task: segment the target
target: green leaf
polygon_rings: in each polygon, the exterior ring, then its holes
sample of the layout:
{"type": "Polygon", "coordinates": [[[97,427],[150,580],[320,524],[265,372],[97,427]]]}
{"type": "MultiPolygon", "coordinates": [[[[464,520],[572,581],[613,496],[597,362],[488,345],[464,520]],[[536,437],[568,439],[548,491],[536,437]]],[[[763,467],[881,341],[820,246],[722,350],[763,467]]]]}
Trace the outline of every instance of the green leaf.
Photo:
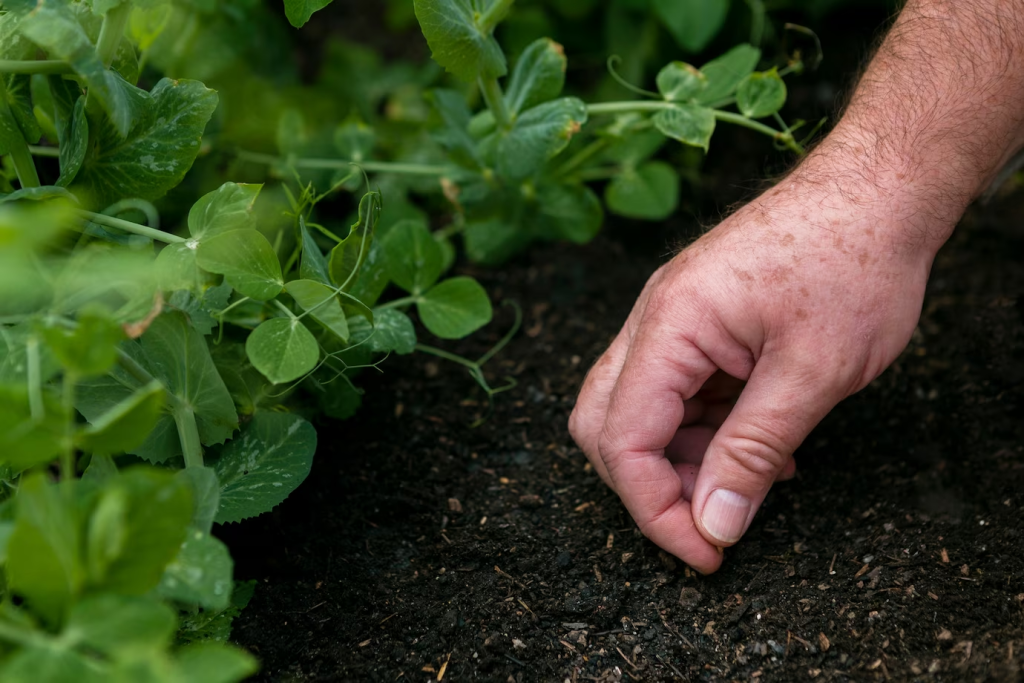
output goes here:
{"type": "Polygon", "coordinates": [[[463,235],[467,255],[473,262],[491,266],[499,265],[523,249],[530,243],[531,235],[527,230],[501,217],[484,220],[467,222],[463,235]]]}
{"type": "Polygon", "coordinates": [[[315,12],[328,6],[332,0],[284,0],[285,10],[286,16],[293,27],[300,28],[304,26],[315,12]]]}
{"type": "Polygon", "coordinates": [[[538,190],[539,214],[535,228],[536,233],[547,239],[567,239],[579,244],[585,244],[594,238],[602,226],[604,214],[600,200],[589,187],[582,184],[543,183],[538,190]]]}
{"type": "Polygon", "coordinates": [[[62,366],[79,377],[97,376],[106,373],[113,365],[116,359],[117,346],[124,338],[124,333],[121,327],[104,312],[97,309],[83,311],[79,317],[77,328],[71,329],[57,326],[42,328],[41,332],[48,346],[62,366]]]}
{"type": "Polygon", "coordinates": [[[330,284],[330,276],[327,262],[306,224],[304,217],[300,215],[299,224],[302,242],[302,252],[300,268],[300,275],[303,279],[315,281],[326,285],[330,284]]]}
{"type": "Polygon", "coordinates": [[[60,176],[55,184],[61,187],[67,187],[72,184],[83,164],[88,150],[89,126],[85,109],[86,97],[77,93],[77,87],[71,86],[56,77],[51,77],[50,81],[56,103],[54,122],[57,128],[59,148],[60,176]],[[70,97],[72,87],[76,98],[65,112],[61,104],[61,98],[57,93],[62,92],[70,97]]]}
{"type": "Polygon", "coordinates": [[[155,592],[161,598],[213,610],[224,610],[230,605],[232,588],[233,562],[227,547],[219,540],[200,530],[191,529],[177,556],[167,567],[155,592]]]}
{"type": "Polygon", "coordinates": [[[279,119],[275,133],[275,138],[278,151],[283,157],[290,157],[300,155],[304,149],[308,146],[309,140],[305,119],[301,111],[293,107],[287,107],[282,113],[279,119]]]}
{"type": "Polygon", "coordinates": [[[39,3],[31,13],[23,18],[21,25],[22,33],[49,53],[52,57],[67,61],[78,75],[85,81],[90,97],[97,100],[106,113],[111,134],[120,141],[124,140],[143,115],[149,98],[148,94],[135,87],[114,70],[107,69],[94,47],[73,6],[59,0],[39,3]]]}
{"type": "Polygon", "coordinates": [[[256,229],[256,219],[253,212],[255,203],[262,188],[262,184],[242,184],[227,182],[216,190],[205,195],[194,204],[189,212],[188,219],[189,231],[192,237],[200,240],[224,233],[244,229],[256,229]]]}
{"type": "Polygon", "coordinates": [[[504,53],[492,35],[483,31],[478,23],[478,18],[499,0],[414,0],[415,13],[432,53],[434,61],[464,81],[475,81],[478,77],[489,78],[504,76],[507,71],[504,53]]]}
{"type": "Polygon", "coordinates": [[[235,582],[231,595],[230,605],[225,610],[203,610],[183,614],[177,640],[183,644],[206,641],[214,641],[226,643],[231,635],[231,629],[233,621],[249,603],[254,593],[256,581],[247,581],[243,582],[235,582]]]}
{"type": "MultiPolygon", "coordinates": [[[[6,90],[4,99],[0,99],[0,112],[4,109],[5,102],[10,111],[0,115],[0,154],[6,154],[13,144],[20,144],[19,139],[35,145],[40,139],[41,131],[33,112],[33,100],[30,90],[30,77],[26,75],[2,74],[0,79],[6,90]]],[[[0,16],[0,60],[32,60],[37,49],[30,41],[19,33],[18,28],[21,19],[12,12],[0,16]]]]}
{"type": "Polygon", "coordinates": [[[201,240],[196,250],[197,264],[208,272],[224,275],[227,282],[242,295],[258,301],[267,301],[279,295],[285,285],[279,259],[268,239],[256,230],[232,230],[201,240]]]}
{"type": "Polygon", "coordinates": [[[142,445],[158,422],[164,405],[165,393],[161,383],[154,381],[140,389],[87,426],[80,430],[76,438],[76,446],[87,453],[106,455],[126,453],[142,445]]]}
{"type": "Polygon", "coordinates": [[[84,646],[115,658],[153,654],[163,651],[169,645],[177,624],[176,614],[168,607],[154,599],[104,594],[84,599],[72,608],[61,637],[71,643],[84,646]]]}
{"type": "Polygon", "coordinates": [[[669,164],[659,161],[650,161],[637,168],[627,168],[607,186],[605,194],[606,203],[611,211],[625,217],[646,220],[663,220],[672,214],[678,205],[679,195],[679,175],[669,164]]]}
{"type": "Polygon", "coordinates": [[[548,38],[542,38],[528,46],[517,62],[511,76],[505,98],[507,106],[513,116],[530,108],[558,97],[564,88],[567,62],[563,46],[548,38]]]}
{"type": "Polygon", "coordinates": [[[304,311],[308,312],[313,318],[343,341],[347,342],[349,338],[349,329],[346,317],[334,289],[311,280],[295,280],[288,283],[285,288],[288,293],[304,311]]]}
{"type": "Polygon", "coordinates": [[[201,291],[204,279],[204,275],[197,262],[196,253],[197,243],[177,243],[163,247],[158,254],[154,266],[154,270],[159,288],[164,291],[187,290],[194,293],[201,291]]]}
{"type": "Polygon", "coordinates": [[[317,443],[316,432],[308,422],[293,414],[258,412],[237,438],[224,447],[211,464],[215,470],[221,483],[221,503],[216,520],[219,523],[237,522],[267,512],[279,504],[304,481],[310,470],[317,443]]]}
{"type": "Polygon", "coordinates": [[[193,515],[191,524],[193,528],[209,534],[219,506],[220,484],[214,470],[209,467],[189,467],[178,472],[176,476],[185,480],[188,484],[192,494],[193,506],[193,515]]]}
{"type": "Polygon", "coordinates": [[[133,197],[148,200],[157,199],[181,182],[199,152],[202,134],[218,102],[217,94],[198,81],[162,79],[152,90],[149,101],[141,118],[124,139],[108,125],[91,132],[95,140],[72,187],[73,191],[88,198],[97,205],[106,206],[124,197],[133,197]]]}
{"type": "Polygon", "coordinates": [[[18,651],[6,660],[0,670],[0,679],[7,683],[39,683],[43,682],[68,683],[106,683],[107,679],[102,673],[96,672],[94,663],[66,647],[55,646],[31,646],[18,651]]]}
{"type": "Polygon", "coordinates": [[[389,277],[397,286],[414,295],[418,295],[433,286],[440,276],[443,263],[443,255],[440,246],[423,222],[405,219],[392,227],[382,241],[389,277]]]}
{"type": "Polygon", "coordinates": [[[787,96],[787,88],[777,69],[773,67],[770,71],[752,73],[742,80],[737,88],[736,94],[737,106],[743,115],[750,118],[761,118],[772,115],[780,110],[785,103],[787,96]]]}
{"type": "Polygon", "coordinates": [[[374,148],[376,141],[376,135],[374,130],[357,117],[350,117],[348,120],[338,126],[334,134],[334,144],[338,152],[344,159],[357,163],[364,161],[374,148]]]}
{"type": "Polygon", "coordinates": [[[49,484],[44,475],[38,474],[22,478],[17,498],[17,512],[14,530],[8,542],[7,579],[12,592],[25,598],[30,606],[50,622],[56,622],[78,595],[84,581],[85,573],[79,555],[81,533],[80,522],[72,500],[61,492],[56,485],[49,484]]]}
{"type": "Polygon", "coordinates": [[[220,643],[198,643],[181,649],[178,653],[177,662],[181,681],[192,683],[236,683],[245,679],[255,673],[259,668],[257,660],[251,655],[243,650],[220,643]]]}
{"type": "Polygon", "coordinates": [[[56,458],[65,449],[67,417],[61,407],[60,401],[48,392],[44,393],[44,413],[33,420],[26,384],[16,386],[0,385],[0,463],[17,471],[48,463],[56,458]]]}
{"type": "Polygon", "coordinates": [[[362,272],[362,266],[368,256],[381,210],[381,198],[379,192],[368,192],[361,199],[356,223],[352,225],[348,236],[332,250],[329,263],[329,271],[334,284],[348,291],[362,272]]]}
{"type": "Polygon", "coordinates": [[[723,55],[703,65],[701,71],[707,79],[707,86],[698,98],[697,103],[707,105],[713,104],[725,99],[732,95],[741,81],[754,70],[761,56],[761,50],[749,44],[742,44],[733,48],[723,55]]]}
{"type": "Polygon", "coordinates": [[[313,334],[296,318],[274,318],[263,323],[250,334],[246,342],[247,355],[255,368],[274,384],[288,383],[304,376],[315,368],[319,357],[319,347],[313,334]]]}
{"type": "Polygon", "coordinates": [[[718,33],[724,24],[729,7],[729,0],[652,0],[654,9],[681,47],[692,53],[697,53],[704,49],[718,33]]]}
{"type": "Polygon", "coordinates": [[[707,151],[714,131],[716,122],[713,110],[705,107],[689,104],[681,104],[669,109],[658,112],[653,119],[656,128],[663,134],[686,144],[701,148],[707,151]]]}
{"type": "Polygon", "coordinates": [[[545,163],[565,149],[574,135],[579,132],[588,119],[586,105],[578,98],[563,98],[539,105],[521,114],[510,131],[498,131],[481,143],[482,148],[494,151],[490,155],[500,174],[512,180],[521,180],[534,174],[542,168],[545,163]]]}
{"type": "Polygon", "coordinates": [[[141,466],[125,469],[108,487],[105,494],[124,500],[123,507],[114,506],[113,510],[121,510],[124,514],[112,515],[109,521],[101,515],[99,506],[89,522],[90,542],[94,538],[107,538],[110,542],[90,543],[89,567],[102,569],[101,574],[91,576],[96,588],[127,595],[142,595],[154,588],[159,582],[166,566],[176,555],[185,537],[193,512],[193,505],[188,484],[167,471],[141,466]],[[102,525],[113,524],[112,530],[119,528],[114,522],[120,518],[121,532],[98,532],[102,525]],[[104,553],[100,558],[95,553],[104,553]]]}
{"type": "MultiPolygon", "coordinates": [[[[182,313],[174,311],[158,316],[138,342],[128,342],[121,346],[129,356],[162,383],[167,390],[195,412],[202,443],[207,446],[222,443],[231,436],[239,422],[232,399],[212,360],[205,338],[190,325],[182,313]]],[[[76,393],[76,407],[92,424],[138,389],[139,383],[120,368],[116,368],[111,375],[83,382],[76,393]]],[[[131,452],[152,462],[160,462],[181,455],[180,441],[173,418],[164,413],[144,444],[131,452]]]]}
{"type": "Polygon", "coordinates": [[[679,61],[675,61],[664,67],[657,76],[657,84],[659,91],[666,101],[683,102],[691,100],[698,96],[707,86],[707,77],[692,65],[679,61]]]}
{"type": "Polygon", "coordinates": [[[430,290],[418,301],[417,308],[421,320],[430,332],[443,339],[462,339],[492,321],[493,311],[490,300],[482,286],[474,279],[467,277],[455,277],[441,283],[430,290]]]}
{"type": "Polygon", "coordinates": [[[462,93],[452,90],[436,89],[428,93],[428,97],[441,119],[443,126],[434,132],[434,136],[438,143],[453,153],[453,159],[458,163],[471,167],[478,165],[478,156],[475,138],[469,133],[472,119],[470,110],[462,93]]]}
{"type": "Polygon", "coordinates": [[[350,319],[351,339],[353,345],[364,343],[372,352],[383,353],[393,352],[402,355],[413,353],[417,340],[415,328],[410,318],[404,313],[395,309],[376,309],[372,324],[364,318],[358,317],[350,319]]]}
{"type": "Polygon", "coordinates": [[[659,151],[667,141],[666,136],[655,130],[647,130],[628,135],[609,146],[603,155],[606,160],[623,165],[637,165],[647,160],[659,151]]]}

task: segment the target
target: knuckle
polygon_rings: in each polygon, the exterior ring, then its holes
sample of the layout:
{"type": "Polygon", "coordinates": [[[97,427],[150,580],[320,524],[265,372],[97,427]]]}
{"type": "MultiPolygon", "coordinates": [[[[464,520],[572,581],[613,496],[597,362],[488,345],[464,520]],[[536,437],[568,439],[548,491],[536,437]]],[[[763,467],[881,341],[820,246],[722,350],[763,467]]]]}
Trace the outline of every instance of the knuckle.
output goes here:
{"type": "Polygon", "coordinates": [[[771,480],[784,469],[791,455],[788,449],[775,439],[762,437],[757,438],[747,437],[730,437],[723,445],[725,454],[738,467],[760,480],[766,479],[771,480]]]}

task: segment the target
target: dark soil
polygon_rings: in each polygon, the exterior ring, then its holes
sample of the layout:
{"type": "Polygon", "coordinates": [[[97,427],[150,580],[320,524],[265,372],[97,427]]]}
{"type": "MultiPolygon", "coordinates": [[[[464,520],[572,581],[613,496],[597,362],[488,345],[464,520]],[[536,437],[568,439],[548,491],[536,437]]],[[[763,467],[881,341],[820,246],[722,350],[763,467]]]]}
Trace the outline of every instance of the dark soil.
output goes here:
{"type": "MultiPolygon", "coordinates": [[[[723,570],[707,578],[695,574],[643,538],[617,499],[601,483],[567,435],[566,421],[585,371],[617,330],[658,258],[602,239],[587,247],[544,247],[505,270],[476,273],[496,298],[517,299],[526,313],[524,329],[490,368],[496,380],[511,374],[519,387],[499,397],[494,417],[475,430],[467,425],[482,412],[481,393],[459,368],[421,355],[388,361],[384,376],[362,378],[368,394],[360,416],[343,424],[320,424],[321,447],[309,481],[271,515],[223,532],[236,556],[238,577],[258,579],[257,595],[237,623],[235,639],[262,659],[264,681],[513,681],[650,680],[1021,681],[1024,654],[1024,218],[1020,194],[994,208],[974,210],[937,261],[922,321],[908,351],[871,387],[839,406],[798,451],[799,476],[773,490],[744,541],[727,552],[723,570]]],[[[503,333],[512,316],[505,311],[491,332],[455,348],[469,356],[479,355],[503,333]]]]}

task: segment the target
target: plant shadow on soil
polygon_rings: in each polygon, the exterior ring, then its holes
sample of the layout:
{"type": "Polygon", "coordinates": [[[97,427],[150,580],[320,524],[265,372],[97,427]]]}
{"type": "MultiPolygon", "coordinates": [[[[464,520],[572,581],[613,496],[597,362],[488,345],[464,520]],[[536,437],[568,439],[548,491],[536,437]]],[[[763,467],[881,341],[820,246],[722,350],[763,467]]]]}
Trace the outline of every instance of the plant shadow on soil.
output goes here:
{"type": "MultiPolygon", "coordinates": [[[[615,496],[599,481],[567,434],[566,422],[585,372],[615,334],[658,258],[603,238],[586,247],[544,246],[506,269],[475,272],[496,299],[513,298],[525,309],[525,327],[489,370],[516,378],[519,388],[498,398],[495,415],[476,430],[467,425],[482,411],[481,394],[460,368],[420,355],[389,360],[383,376],[364,375],[365,406],[353,421],[320,424],[321,446],[310,478],[289,500],[264,518],[220,530],[236,557],[238,578],[259,580],[255,599],[237,623],[234,638],[262,659],[265,681],[448,680],[454,681],[783,680],[1020,681],[1024,657],[1024,223],[1019,193],[990,207],[973,209],[936,262],[921,324],[909,348],[880,379],[833,411],[796,454],[800,472],[794,481],[775,486],[743,542],[728,551],[723,570],[710,577],[697,576],[643,538],[615,496]]],[[[512,317],[506,310],[485,333],[454,347],[471,358],[503,334],[512,317]]]]}

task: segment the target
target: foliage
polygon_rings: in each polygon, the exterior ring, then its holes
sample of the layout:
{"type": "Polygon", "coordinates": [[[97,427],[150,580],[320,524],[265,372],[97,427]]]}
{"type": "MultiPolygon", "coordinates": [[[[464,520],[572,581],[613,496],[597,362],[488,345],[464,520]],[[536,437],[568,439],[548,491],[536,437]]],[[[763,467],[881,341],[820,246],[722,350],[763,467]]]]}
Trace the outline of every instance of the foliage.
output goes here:
{"type": "MultiPolygon", "coordinates": [[[[2,0],[0,15],[0,472],[0,680],[66,681],[79,680],[235,681],[254,671],[254,659],[226,645],[233,619],[252,596],[253,585],[233,583],[231,554],[213,533],[216,524],[238,523],[277,507],[308,476],[317,444],[313,416],[351,417],[361,404],[360,374],[393,354],[428,353],[462,365],[490,398],[515,384],[492,387],[483,368],[517,331],[521,315],[491,351],[472,361],[420,339],[457,340],[481,330],[495,317],[490,297],[476,279],[451,273],[460,252],[480,264],[500,264],[536,240],[590,241],[600,229],[605,210],[636,219],[660,221],[678,208],[680,175],[659,156],[670,138],[705,153],[719,122],[751,127],[798,154],[803,146],[779,114],[787,98],[783,76],[803,68],[799,61],[758,71],[762,51],[745,43],[698,67],[673,61],[659,71],[652,91],[625,84],[642,99],[591,103],[566,92],[567,59],[563,47],[549,38],[531,41],[511,60],[494,33],[511,15],[512,0],[416,0],[409,3],[437,63],[433,66],[385,65],[373,54],[335,43],[316,83],[300,90],[284,59],[280,30],[262,4],[248,0],[39,0],[2,0]],[[336,218],[352,194],[350,219],[336,218]],[[448,220],[437,230],[425,209],[448,220]],[[161,213],[176,229],[160,229],[161,213]]],[[[690,50],[712,39],[724,19],[688,3],[651,2],[650,8],[690,50]]],[[[327,3],[285,0],[286,17],[299,26],[327,3]]]]}

